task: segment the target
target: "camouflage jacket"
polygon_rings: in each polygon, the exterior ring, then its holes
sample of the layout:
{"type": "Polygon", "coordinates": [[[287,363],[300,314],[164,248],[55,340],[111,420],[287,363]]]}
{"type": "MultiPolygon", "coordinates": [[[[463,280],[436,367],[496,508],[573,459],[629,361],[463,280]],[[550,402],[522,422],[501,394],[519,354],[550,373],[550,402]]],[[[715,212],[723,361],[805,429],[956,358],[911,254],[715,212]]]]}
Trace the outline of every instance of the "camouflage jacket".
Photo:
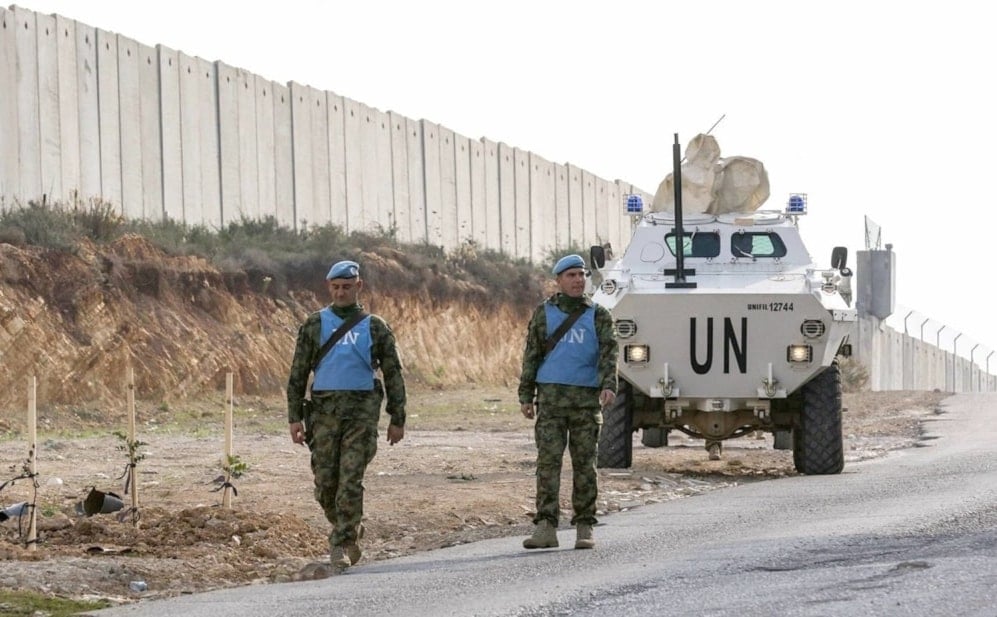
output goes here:
{"type": "MultiPolygon", "coordinates": [[[[378,363],[384,380],[386,400],[386,410],[395,426],[404,427],[406,418],[405,410],[406,394],[401,362],[397,352],[394,335],[387,323],[379,316],[371,315],[370,322],[372,342],[372,359],[378,363]]],[[[310,374],[320,348],[321,319],[319,311],[311,314],[299,328],[287,386],[287,407],[289,423],[300,422],[304,416],[302,405],[307,391],[310,374]]],[[[361,399],[371,396],[368,392],[340,391],[329,395],[344,406],[350,407],[352,403],[362,403],[361,399]]],[[[332,306],[332,311],[341,318],[347,318],[364,307],[359,304],[343,308],[332,306]]]]}
{"type": "Polygon", "coordinates": [[[608,309],[594,303],[587,295],[576,299],[558,292],[536,308],[528,325],[518,395],[520,403],[529,403],[536,399],[540,405],[583,408],[599,408],[598,394],[600,390],[606,389],[617,392],[617,375],[616,371],[618,348],[613,335],[613,321],[608,309]],[[601,385],[597,388],[556,384],[536,383],[537,372],[544,360],[547,335],[546,303],[550,303],[569,315],[582,304],[595,307],[595,328],[599,343],[598,378],[601,385]]]}

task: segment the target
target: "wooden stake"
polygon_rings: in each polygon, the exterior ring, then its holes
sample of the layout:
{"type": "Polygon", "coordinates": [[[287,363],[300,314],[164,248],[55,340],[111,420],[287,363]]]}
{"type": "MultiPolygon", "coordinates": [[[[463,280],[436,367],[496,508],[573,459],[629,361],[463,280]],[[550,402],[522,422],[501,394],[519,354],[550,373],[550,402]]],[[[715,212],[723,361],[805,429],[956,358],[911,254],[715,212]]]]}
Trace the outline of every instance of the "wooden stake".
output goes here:
{"type": "Polygon", "coordinates": [[[226,484],[224,488],[223,497],[223,506],[227,508],[231,508],[231,473],[230,469],[231,464],[232,450],[233,418],[233,372],[228,372],[226,376],[226,388],[227,404],[225,412],[224,428],[225,440],[223,460],[226,468],[225,479],[226,484]]]}
{"type": "MultiPolygon", "coordinates": [[[[129,367],[126,374],[127,390],[128,438],[131,445],[137,443],[136,428],[135,389],[134,369],[129,367]]],[[[130,455],[128,474],[128,481],[131,491],[132,522],[135,527],[139,527],[139,498],[138,494],[139,490],[137,479],[137,463],[134,455],[130,455]]]]}
{"type": "MultiPolygon", "coordinates": [[[[28,394],[28,415],[29,447],[28,472],[31,476],[33,487],[36,480],[37,440],[36,377],[32,376],[29,381],[28,394]]],[[[35,551],[37,547],[37,504],[33,503],[30,512],[27,546],[29,551],[35,551]]]]}

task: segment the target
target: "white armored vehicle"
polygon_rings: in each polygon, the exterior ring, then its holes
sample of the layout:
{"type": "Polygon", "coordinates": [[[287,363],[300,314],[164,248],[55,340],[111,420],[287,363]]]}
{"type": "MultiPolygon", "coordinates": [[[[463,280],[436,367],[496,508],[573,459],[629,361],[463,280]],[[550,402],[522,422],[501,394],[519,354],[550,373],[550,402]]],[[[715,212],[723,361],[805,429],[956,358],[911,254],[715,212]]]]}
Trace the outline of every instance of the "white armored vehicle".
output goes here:
{"type": "MultiPolygon", "coordinates": [[[[674,212],[642,212],[624,256],[610,261],[602,246],[593,246],[590,257],[601,278],[593,300],[611,310],[620,351],[618,369],[620,388],[615,403],[606,409],[598,453],[598,466],[622,468],[631,466],[633,431],[641,430],[641,442],[648,447],[666,446],[670,430],[703,439],[710,458],[720,458],[722,441],[762,431],[772,433],[775,449],[792,449],[795,467],[802,474],[839,474],[843,469],[841,380],[836,357],[850,354],[849,336],[857,314],[851,306],[851,273],[846,264],[846,248],[833,249],[830,268],[816,267],[801,239],[798,223],[807,210],[806,194],[793,194],[784,209],[725,214],[694,213],[683,217],[680,191],[676,191],[674,212]]],[[[628,211],[640,207],[638,195],[628,196],[628,211]]],[[[675,162],[676,186],[682,187],[680,165],[675,162]]]]}

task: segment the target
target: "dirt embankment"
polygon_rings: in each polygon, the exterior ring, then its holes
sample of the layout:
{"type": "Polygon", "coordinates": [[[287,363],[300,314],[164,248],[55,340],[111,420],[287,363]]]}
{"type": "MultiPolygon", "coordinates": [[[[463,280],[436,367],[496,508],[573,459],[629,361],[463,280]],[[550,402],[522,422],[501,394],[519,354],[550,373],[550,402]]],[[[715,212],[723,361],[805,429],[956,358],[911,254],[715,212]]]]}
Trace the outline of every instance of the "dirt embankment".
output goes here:
{"type": "MultiPolygon", "coordinates": [[[[79,244],[73,253],[0,243],[0,407],[4,423],[16,423],[26,405],[29,376],[36,376],[40,421],[45,422],[50,408],[72,406],[78,415],[108,417],[123,409],[126,368],[134,368],[137,398],[165,405],[224,389],[226,373],[233,372],[235,394],[269,396],[282,392],[299,322],[327,301],[322,279],[328,264],[309,265],[296,272],[271,272],[258,268],[223,271],[201,257],[165,254],[142,237],[131,235],[107,245],[79,244]]],[[[522,315],[543,295],[543,282],[516,269],[488,273],[509,284],[498,288],[463,268],[475,255],[440,256],[439,262],[416,261],[393,247],[374,247],[351,257],[360,259],[367,288],[361,299],[368,309],[385,317],[395,330],[410,381],[438,387],[467,383],[506,384],[517,375],[522,315]]]]}

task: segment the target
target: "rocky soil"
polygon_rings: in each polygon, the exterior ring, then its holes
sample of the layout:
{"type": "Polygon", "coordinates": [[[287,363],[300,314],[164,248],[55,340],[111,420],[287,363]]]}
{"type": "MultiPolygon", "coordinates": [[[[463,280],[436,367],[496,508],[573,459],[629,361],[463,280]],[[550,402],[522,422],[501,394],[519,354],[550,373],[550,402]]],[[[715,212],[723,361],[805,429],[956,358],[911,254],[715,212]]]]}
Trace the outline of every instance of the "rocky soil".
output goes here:
{"type": "MultiPolygon", "coordinates": [[[[176,431],[147,422],[143,427],[145,458],[139,463],[139,518],[114,513],[80,516],[76,506],[93,486],[120,494],[128,507],[132,496],[123,494],[124,453],[116,450],[119,440],[106,434],[75,438],[39,436],[39,542],[33,550],[25,547],[17,519],[0,524],[0,589],[31,590],[73,598],[105,598],[125,602],[232,586],[298,580],[315,575],[311,565],[326,559],[328,527],[312,497],[308,455],[285,434],[280,400],[253,399],[239,402],[233,448],[250,470],[236,481],[230,508],[223,507],[223,491],[217,491],[223,438],[207,421],[198,430],[176,431]],[[132,591],[132,582],[142,582],[143,591],[132,591]]],[[[504,387],[413,391],[406,440],[391,448],[384,441],[368,473],[363,564],[480,539],[508,536],[512,548],[530,531],[533,508],[535,448],[530,424],[519,415],[513,391],[504,387]]],[[[721,461],[709,461],[702,442],[674,435],[668,448],[648,449],[635,436],[634,465],[631,470],[601,470],[599,507],[604,520],[649,503],[693,497],[704,492],[794,475],[791,452],[771,449],[771,437],[746,437],[728,444],[721,461]]],[[[846,460],[850,463],[918,444],[920,419],[934,412],[944,394],[924,392],[846,393],[846,460]]],[[[17,439],[0,441],[0,469],[12,477],[18,473],[24,454],[17,439]]],[[[23,480],[0,491],[0,505],[31,498],[31,484],[23,480]]],[[[566,469],[561,508],[571,508],[566,469]]]]}

